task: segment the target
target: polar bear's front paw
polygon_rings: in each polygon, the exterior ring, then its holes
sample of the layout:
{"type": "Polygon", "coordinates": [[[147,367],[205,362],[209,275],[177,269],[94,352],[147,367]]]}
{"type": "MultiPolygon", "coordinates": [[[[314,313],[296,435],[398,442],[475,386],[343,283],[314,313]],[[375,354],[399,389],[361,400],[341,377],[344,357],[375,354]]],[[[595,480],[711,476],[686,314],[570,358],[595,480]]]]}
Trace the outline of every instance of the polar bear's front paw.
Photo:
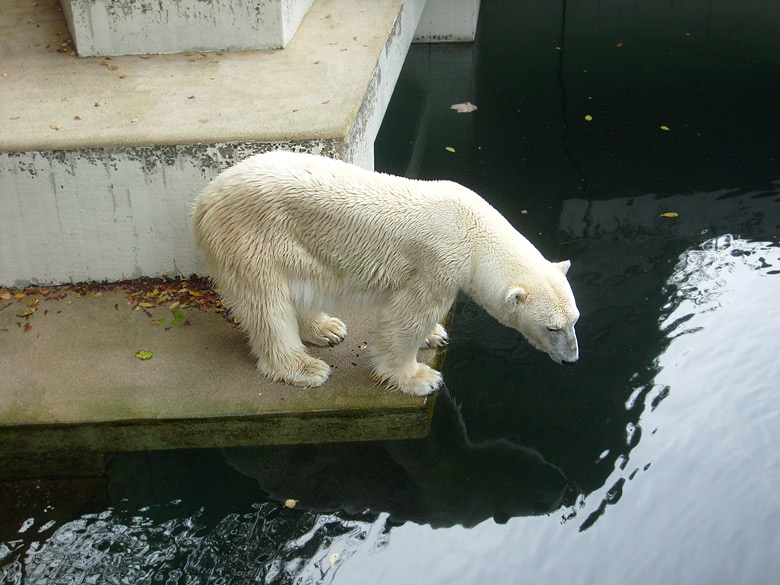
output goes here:
{"type": "Polygon", "coordinates": [[[415,366],[400,375],[393,375],[387,378],[389,384],[403,392],[411,395],[420,396],[428,395],[436,391],[442,383],[443,379],[441,373],[424,364],[416,363],[415,366]]]}
{"type": "Polygon", "coordinates": [[[347,334],[347,330],[345,325],[340,319],[323,314],[318,317],[304,320],[300,323],[300,336],[302,341],[314,344],[320,346],[333,346],[344,340],[347,334]]]}
{"type": "Polygon", "coordinates": [[[445,328],[441,324],[436,324],[434,330],[428,335],[421,348],[434,348],[443,347],[448,344],[448,334],[445,328]]]}
{"type": "Polygon", "coordinates": [[[330,375],[331,369],[329,365],[321,360],[305,354],[296,357],[284,366],[269,366],[265,364],[258,364],[258,369],[261,373],[275,381],[283,382],[294,386],[306,388],[311,388],[320,386],[326,382],[330,375]]]}

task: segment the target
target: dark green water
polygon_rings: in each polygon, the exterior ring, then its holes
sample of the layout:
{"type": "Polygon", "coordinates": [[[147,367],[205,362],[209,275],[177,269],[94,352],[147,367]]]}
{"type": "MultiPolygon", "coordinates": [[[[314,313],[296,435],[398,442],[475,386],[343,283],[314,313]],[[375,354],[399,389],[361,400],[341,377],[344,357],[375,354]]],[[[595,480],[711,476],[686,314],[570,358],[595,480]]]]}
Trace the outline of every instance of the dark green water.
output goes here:
{"type": "Polygon", "coordinates": [[[78,583],[595,584],[771,584],[780,573],[780,228],[780,3],[765,1],[483,1],[478,42],[470,46],[413,47],[375,147],[377,169],[416,177],[455,179],[484,195],[551,259],[572,259],[570,278],[582,315],[578,329],[582,357],[574,368],[559,367],[465,298],[459,300],[444,374],[448,389],[439,396],[431,436],[418,441],[205,451],[119,454],[109,468],[108,483],[40,481],[3,489],[0,511],[0,583],[78,583]],[[471,114],[456,114],[449,106],[467,100],[480,108],[471,114]],[[293,511],[279,504],[290,496],[301,500],[293,511]]]}

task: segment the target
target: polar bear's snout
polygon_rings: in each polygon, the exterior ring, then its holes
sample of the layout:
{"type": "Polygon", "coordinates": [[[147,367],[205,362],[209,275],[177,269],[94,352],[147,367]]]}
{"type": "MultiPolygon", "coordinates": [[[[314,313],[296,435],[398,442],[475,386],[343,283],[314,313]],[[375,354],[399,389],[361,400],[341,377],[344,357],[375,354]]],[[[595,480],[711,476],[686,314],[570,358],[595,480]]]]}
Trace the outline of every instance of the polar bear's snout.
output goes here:
{"type": "Polygon", "coordinates": [[[563,365],[572,365],[576,363],[579,357],[577,336],[572,326],[570,329],[564,329],[553,332],[551,343],[547,346],[546,350],[551,359],[557,363],[563,365]]]}

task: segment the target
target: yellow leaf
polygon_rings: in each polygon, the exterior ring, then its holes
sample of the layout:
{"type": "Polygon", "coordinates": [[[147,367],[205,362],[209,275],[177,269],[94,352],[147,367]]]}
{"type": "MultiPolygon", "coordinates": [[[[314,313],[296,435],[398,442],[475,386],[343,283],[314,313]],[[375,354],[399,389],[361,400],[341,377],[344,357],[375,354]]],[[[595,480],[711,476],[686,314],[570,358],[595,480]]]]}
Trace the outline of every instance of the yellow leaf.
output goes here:
{"type": "Polygon", "coordinates": [[[444,149],[450,152],[455,152],[455,149],[452,147],[448,146],[444,149]]]}
{"type": "Polygon", "coordinates": [[[298,502],[298,500],[292,499],[287,499],[285,502],[285,506],[290,509],[295,508],[298,502]]]}
{"type": "Polygon", "coordinates": [[[665,126],[660,126],[660,129],[664,131],[669,131],[670,129],[670,128],[664,125],[665,126]]]}
{"type": "Polygon", "coordinates": [[[592,119],[593,119],[591,115],[587,115],[584,117],[586,121],[592,121],[592,119]]]}
{"type": "Polygon", "coordinates": [[[675,212],[667,212],[661,214],[660,217],[675,218],[679,216],[679,214],[675,212]]]}

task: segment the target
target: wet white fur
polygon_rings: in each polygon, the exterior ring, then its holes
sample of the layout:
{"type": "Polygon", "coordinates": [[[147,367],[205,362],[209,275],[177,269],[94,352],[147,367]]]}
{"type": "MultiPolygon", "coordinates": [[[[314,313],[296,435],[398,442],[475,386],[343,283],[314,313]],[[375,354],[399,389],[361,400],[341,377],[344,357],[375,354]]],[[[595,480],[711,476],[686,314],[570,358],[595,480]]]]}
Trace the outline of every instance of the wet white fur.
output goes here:
{"type": "Polygon", "coordinates": [[[416,360],[419,346],[446,344],[446,331],[438,324],[462,289],[501,322],[522,332],[530,342],[558,361],[577,361],[577,352],[573,326],[579,316],[565,274],[569,263],[550,263],[492,207],[472,191],[449,181],[419,181],[367,171],[346,163],[312,155],[278,151],[251,157],[220,174],[196,199],[192,219],[196,243],[226,303],[247,334],[259,371],[272,379],[306,387],[320,386],[329,377],[329,365],[307,354],[303,341],[321,345],[338,343],[346,336],[345,324],[324,312],[347,305],[376,311],[376,331],[370,345],[372,363],[376,376],[403,391],[420,396],[434,391],[441,384],[441,374],[416,360]],[[548,331],[546,327],[558,327],[560,334],[548,331]]]}

